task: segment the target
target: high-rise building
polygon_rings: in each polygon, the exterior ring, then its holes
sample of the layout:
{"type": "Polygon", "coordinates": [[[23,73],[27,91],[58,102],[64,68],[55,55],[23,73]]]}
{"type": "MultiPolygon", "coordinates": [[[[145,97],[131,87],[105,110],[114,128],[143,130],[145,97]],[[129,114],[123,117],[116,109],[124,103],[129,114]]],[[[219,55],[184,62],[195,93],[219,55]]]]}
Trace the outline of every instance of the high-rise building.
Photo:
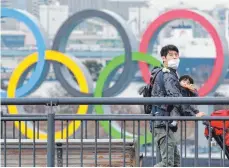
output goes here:
{"type": "Polygon", "coordinates": [[[229,9],[228,9],[225,14],[226,15],[225,18],[225,34],[227,38],[228,42],[229,40],[229,9]]]}
{"type": "Polygon", "coordinates": [[[45,5],[54,4],[56,2],[60,2],[57,0],[39,0],[40,4],[41,5],[45,5]]]}
{"type": "Polygon", "coordinates": [[[146,3],[150,0],[59,0],[60,4],[67,5],[69,6],[69,10],[70,14],[80,11],[84,9],[105,9],[113,11],[118,14],[122,16],[124,19],[128,20],[129,18],[129,10],[127,10],[131,7],[139,7],[148,6],[148,3],[146,3]]]}
{"type": "Polygon", "coordinates": [[[26,3],[26,10],[31,14],[38,18],[39,18],[39,10],[40,0],[27,0],[26,3]]]}
{"type": "Polygon", "coordinates": [[[12,1],[10,0],[2,0],[0,1],[1,3],[1,7],[12,7],[12,1]]]}
{"type": "Polygon", "coordinates": [[[48,4],[50,5],[40,5],[39,10],[39,14],[40,22],[48,34],[51,39],[54,36],[61,25],[68,17],[68,15],[69,11],[68,6],[64,5],[52,4],[48,4]]]}
{"type": "Polygon", "coordinates": [[[27,0],[15,0],[15,6],[17,9],[26,10],[26,6],[27,0]]]}
{"type": "MultiPolygon", "coordinates": [[[[1,29],[6,30],[15,30],[17,27],[17,21],[13,19],[9,18],[4,18],[2,19],[1,20],[1,29]]],[[[14,0],[2,0],[0,1],[1,7],[10,8],[15,8],[16,6],[16,2],[18,1],[14,0]]]]}

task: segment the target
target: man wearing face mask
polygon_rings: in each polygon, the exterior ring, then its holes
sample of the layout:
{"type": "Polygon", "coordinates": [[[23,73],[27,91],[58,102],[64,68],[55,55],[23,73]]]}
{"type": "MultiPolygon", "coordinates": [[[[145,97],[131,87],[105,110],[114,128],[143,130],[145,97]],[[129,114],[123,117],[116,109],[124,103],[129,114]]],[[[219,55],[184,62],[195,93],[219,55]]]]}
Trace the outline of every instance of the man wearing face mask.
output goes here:
{"type": "MultiPolygon", "coordinates": [[[[181,88],[176,70],[177,70],[180,62],[179,55],[179,51],[177,47],[173,45],[167,45],[162,48],[160,53],[163,61],[163,68],[156,67],[152,70],[151,75],[152,93],[152,97],[182,97],[181,88]]],[[[166,122],[162,121],[154,121],[154,137],[157,144],[161,153],[162,161],[155,165],[154,167],[166,167],[166,140],[166,136],[168,136],[168,167],[180,167],[180,155],[176,144],[177,142],[174,135],[177,130],[177,122],[175,121],[169,123],[169,130],[166,134],[166,122]]],[[[157,105],[152,107],[152,114],[156,116],[170,116],[173,112],[183,116],[188,113],[194,115],[198,117],[205,115],[203,112],[199,112],[194,106],[190,105],[157,105]]],[[[151,131],[152,129],[152,122],[150,122],[151,131]]]]}

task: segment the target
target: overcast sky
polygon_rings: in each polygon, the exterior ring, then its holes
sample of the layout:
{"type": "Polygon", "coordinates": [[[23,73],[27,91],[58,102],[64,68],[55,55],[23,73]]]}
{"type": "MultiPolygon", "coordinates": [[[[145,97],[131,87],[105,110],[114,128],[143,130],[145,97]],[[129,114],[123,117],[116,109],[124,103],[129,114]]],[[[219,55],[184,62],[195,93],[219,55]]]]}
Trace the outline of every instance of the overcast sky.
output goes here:
{"type": "Polygon", "coordinates": [[[215,5],[220,4],[225,6],[229,8],[229,0],[151,0],[152,7],[155,8],[161,9],[161,8],[174,6],[180,3],[181,2],[182,2],[186,5],[187,5],[200,8],[201,9],[212,9],[215,5]]]}

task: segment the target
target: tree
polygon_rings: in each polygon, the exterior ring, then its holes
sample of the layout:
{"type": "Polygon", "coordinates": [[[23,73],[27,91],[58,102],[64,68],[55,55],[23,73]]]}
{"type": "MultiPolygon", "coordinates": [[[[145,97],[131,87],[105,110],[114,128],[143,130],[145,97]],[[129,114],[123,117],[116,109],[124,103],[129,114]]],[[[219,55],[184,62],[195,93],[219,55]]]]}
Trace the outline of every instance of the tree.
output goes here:
{"type": "Polygon", "coordinates": [[[102,64],[97,62],[98,61],[91,60],[89,60],[82,63],[88,68],[88,69],[92,76],[93,81],[96,81],[99,75],[100,71],[101,70],[103,66],[102,64]]]}
{"type": "MultiPolygon", "coordinates": [[[[60,83],[56,83],[55,85],[54,83],[52,88],[49,88],[48,93],[49,97],[55,97],[59,98],[64,97],[72,97],[71,93],[70,95],[64,88],[63,89],[60,83]]],[[[54,112],[57,114],[75,114],[76,110],[78,109],[78,105],[60,105],[54,108],[54,112]]]]}
{"type": "MultiPolygon", "coordinates": [[[[38,94],[41,92],[47,92],[48,97],[56,98],[65,97],[71,97],[71,95],[64,89],[62,87],[60,83],[53,83],[53,85],[47,89],[43,90],[43,89],[38,92],[39,93],[32,95],[34,96],[29,96],[30,98],[34,97],[35,98],[43,98],[38,94]]],[[[49,112],[50,108],[51,107],[39,105],[27,105],[25,106],[24,107],[24,111],[27,113],[34,114],[32,113],[46,114],[49,112]]],[[[77,105],[58,105],[53,108],[53,112],[55,112],[55,114],[71,114],[75,113],[78,107],[77,105]]]]}
{"type": "Polygon", "coordinates": [[[4,79],[1,79],[1,88],[2,90],[6,90],[7,88],[7,84],[5,84],[4,79]]]}

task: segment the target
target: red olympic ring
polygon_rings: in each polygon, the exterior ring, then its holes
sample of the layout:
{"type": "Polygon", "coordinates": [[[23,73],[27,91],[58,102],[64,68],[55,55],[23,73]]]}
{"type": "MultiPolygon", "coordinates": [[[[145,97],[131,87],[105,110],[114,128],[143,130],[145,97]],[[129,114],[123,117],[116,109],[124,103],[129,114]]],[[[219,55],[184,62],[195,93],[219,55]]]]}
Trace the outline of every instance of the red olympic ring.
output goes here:
{"type": "MultiPolygon", "coordinates": [[[[155,35],[159,29],[167,23],[173,20],[178,19],[191,19],[195,21],[200,23],[209,33],[213,39],[216,49],[216,57],[212,73],[209,78],[202,87],[198,91],[200,96],[204,96],[210,93],[211,91],[215,86],[220,78],[221,74],[223,70],[224,60],[224,52],[223,45],[220,39],[220,37],[215,28],[206,18],[199,14],[193,11],[189,10],[181,9],[177,9],[179,10],[175,10],[169,11],[159,16],[156,20],[151,23],[143,35],[142,42],[141,40],[139,51],[143,53],[147,53],[151,38],[155,35]]],[[[142,75],[143,78],[145,82],[149,83],[150,75],[148,65],[143,62],[139,62],[139,67],[141,71],[142,75]]]]}

